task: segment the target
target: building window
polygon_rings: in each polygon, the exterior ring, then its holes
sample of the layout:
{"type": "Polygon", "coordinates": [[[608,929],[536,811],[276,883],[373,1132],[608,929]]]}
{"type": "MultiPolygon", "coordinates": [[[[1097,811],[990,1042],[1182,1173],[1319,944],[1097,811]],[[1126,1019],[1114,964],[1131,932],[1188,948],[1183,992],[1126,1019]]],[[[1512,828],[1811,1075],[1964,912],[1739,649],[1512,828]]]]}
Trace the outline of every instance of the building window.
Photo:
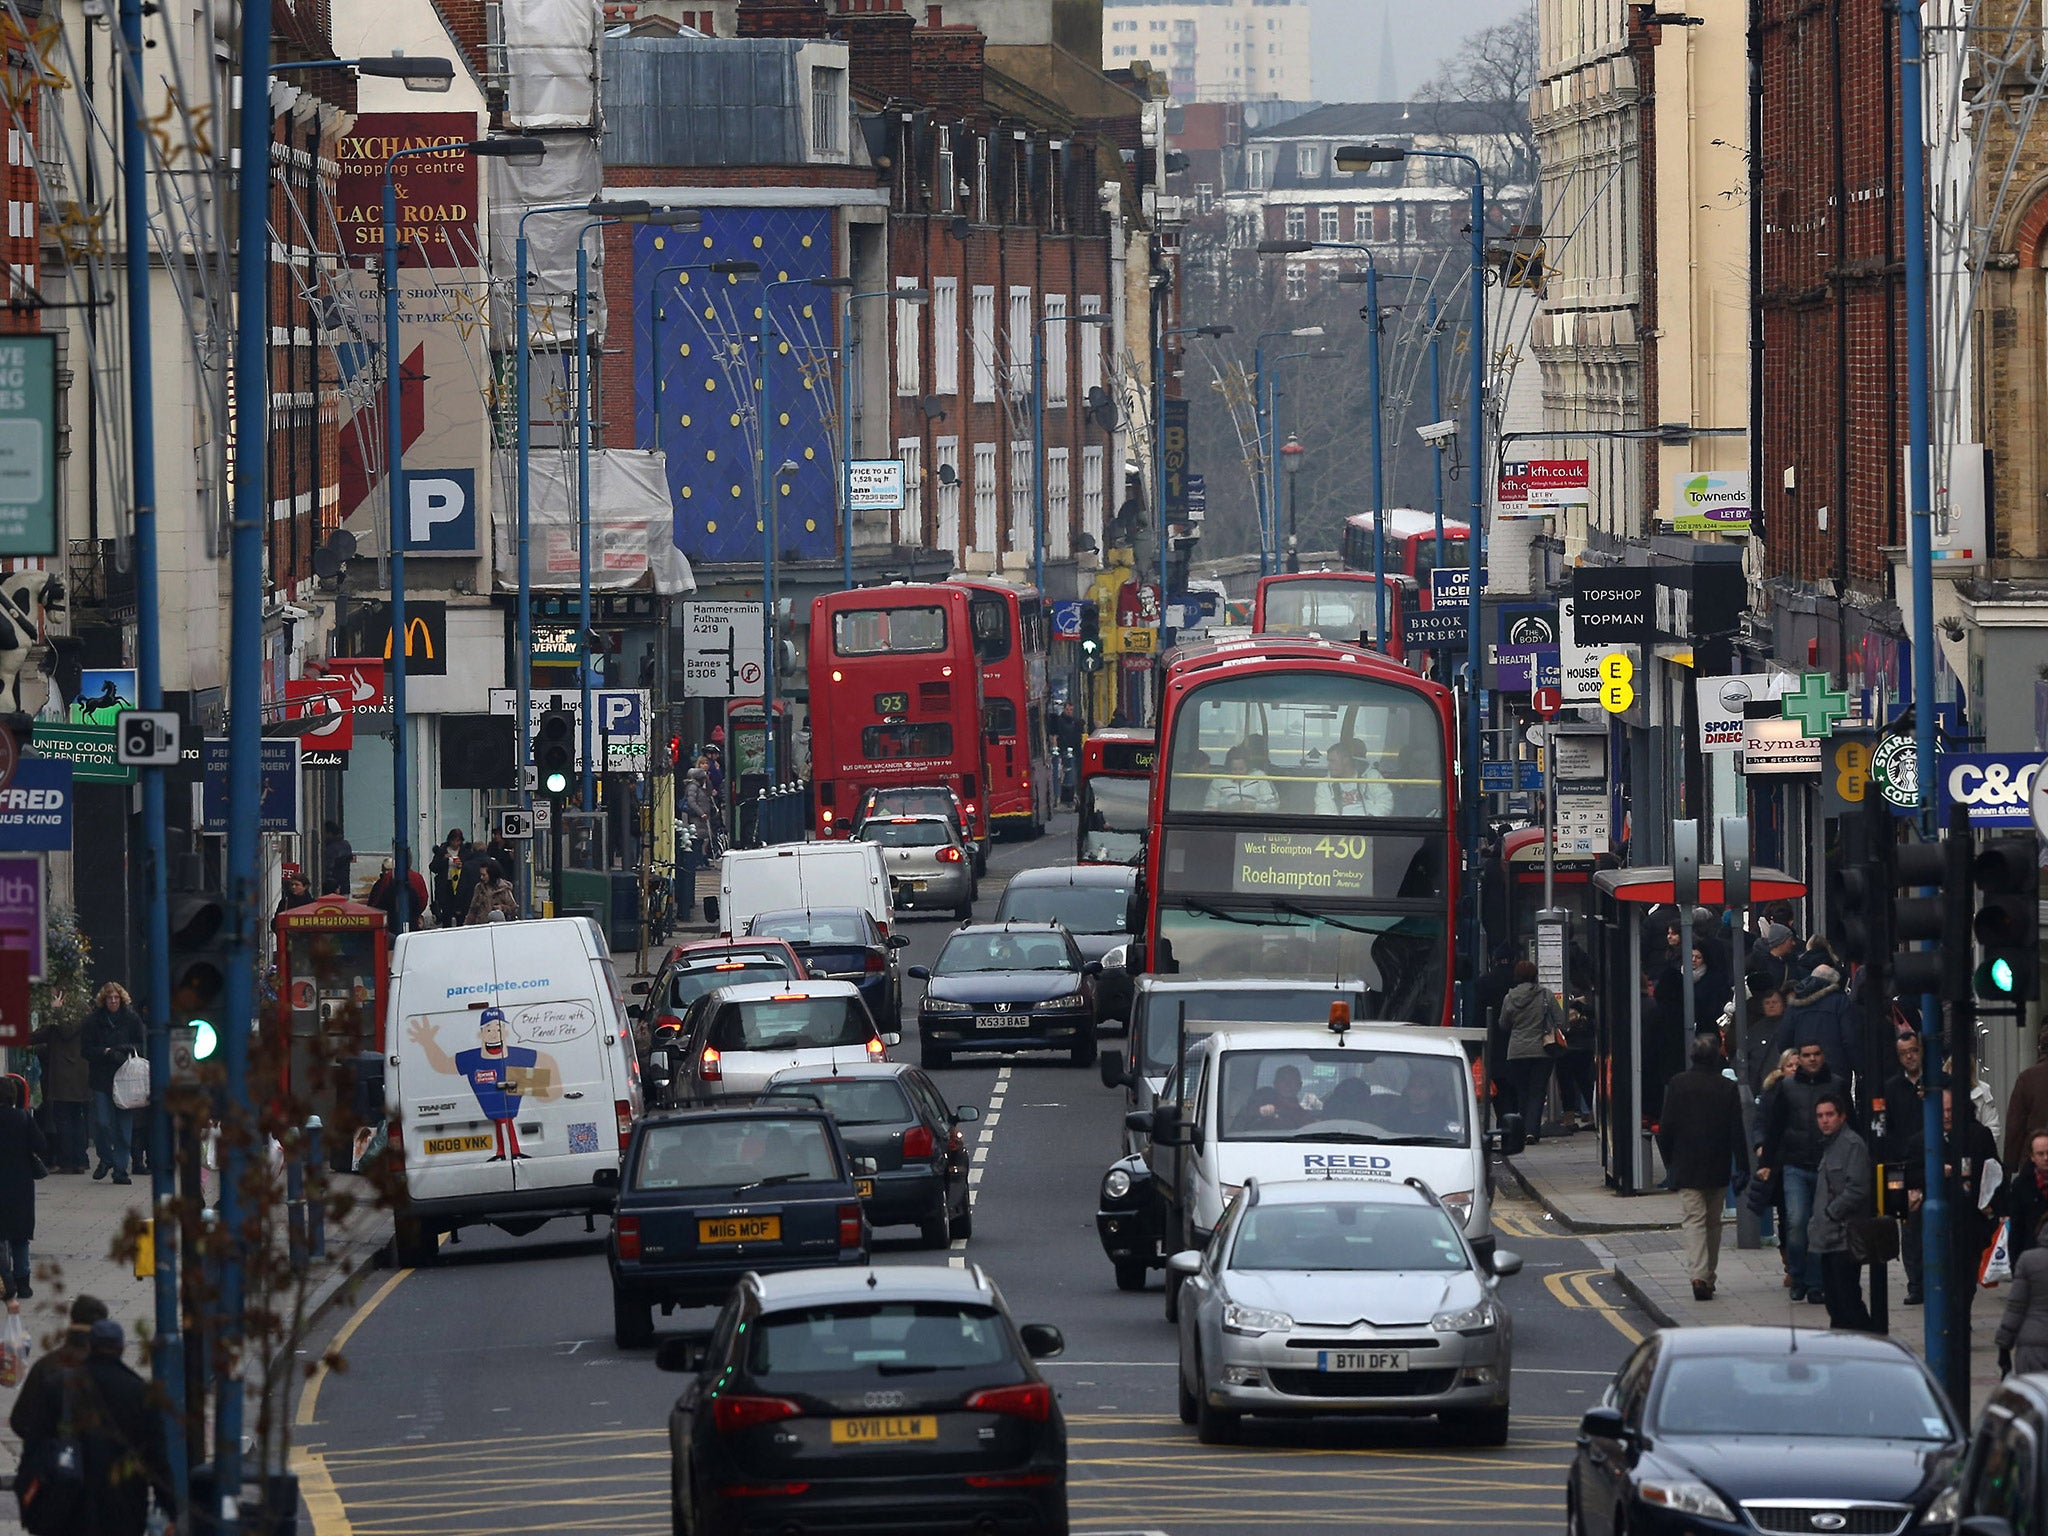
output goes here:
{"type": "Polygon", "coordinates": [[[1196,187],[1196,196],[1198,212],[1203,215],[1212,213],[1215,203],[1215,188],[1213,183],[1198,183],[1196,187]]]}
{"type": "MultiPolygon", "coordinates": [[[[1108,326],[1091,324],[1080,327],[1080,369],[1077,387],[1083,400],[1087,398],[1089,390],[1103,384],[1104,333],[1108,326]]],[[[1079,313],[1086,315],[1102,313],[1102,300],[1098,295],[1082,295],[1079,301],[1079,313]]]]}
{"type": "Polygon", "coordinates": [[[919,438],[905,438],[898,442],[898,457],[904,470],[904,504],[897,518],[897,542],[913,547],[923,547],[925,543],[923,515],[924,480],[922,464],[922,444],[919,438]]]}
{"type": "Polygon", "coordinates": [[[973,389],[974,399],[979,402],[992,402],[996,399],[995,289],[977,286],[972,293],[972,309],[973,389]]]}
{"type": "Polygon", "coordinates": [[[933,205],[938,213],[950,215],[957,209],[957,180],[950,128],[942,126],[937,129],[936,182],[933,205]]]}
{"type": "Polygon", "coordinates": [[[1045,390],[1046,406],[1053,408],[1065,407],[1068,400],[1069,353],[1068,339],[1070,328],[1067,322],[1067,297],[1061,294],[1047,294],[1043,300],[1045,390]]]}
{"type": "Polygon", "coordinates": [[[1032,389],[1032,351],[1033,295],[1029,287],[1012,287],[1009,291],[1008,317],[1005,345],[1007,361],[1007,392],[1014,397],[1028,398],[1032,389]]]}
{"type": "Polygon", "coordinates": [[[1071,549],[1070,449],[1061,447],[1048,450],[1046,470],[1047,555],[1054,560],[1069,558],[1071,549]]]}
{"type": "Polygon", "coordinates": [[[1291,207],[1285,211],[1285,238],[1298,241],[1307,239],[1307,212],[1305,208],[1291,207]]]}
{"type": "Polygon", "coordinates": [[[933,449],[936,516],[934,547],[956,562],[961,551],[959,459],[959,441],[957,437],[943,437],[934,439],[933,449]],[[947,483],[946,470],[952,471],[952,484],[947,483]]]}
{"type": "Polygon", "coordinates": [[[1255,147],[1245,150],[1245,164],[1248,190],[1261,191],[1269,188],[1272,162],[1270,149],[1255,147]]]}
{"type": "MultiPolygon", "coordinates": [[[[921,392],[921,342],[920,307],[907,301],[896,304],[896,390],[899,395],[915,396],[921,392]]],[[[915,278],[899,277],[895,285],[900,289],[916,288],[915,278]]]]}
{"type": "Polygon", "coordinates": [[[930,309],[934,357],[933,392],[941,396],[952,396],[959,392],[959,352],[958,279],[949,277],[937,279],[933,282],[930,309]]]}
{"type": "Polygon", "coordinates": [[[1415,244],[1418,240],[1418,210],[1413,204],[1402,206],[1402,240],[1408,244],[1415,244]]]}
{"type": "Polygon", "coordinates": [[[1305,265],[1291,264],[1286,267],[1285,278],[1285,296],[1290,301],[1301,301],[1307,297],[1307,269],[1305,265]]]}
{"type": "Polygon", "coordinates": [[[1353,239],[1362,242],[1372,239],[1373,226],[1372,209],[1364,207],[1354,209],[1353,226],[1353,239]]]}
{"type": "Polygon", "coordinates": [[[999,502],[996,447],[993,443],[977,443],[973,449],[973,474],[974,522],[972,549],[993,554],[998,548],[998,532],[997,521],[999,502]]]}
{"type": "Polygon", "coordinates": [[[977,167],[975,216],[978,222],[991,223],[989,216],[989,143],[986,137],[977,138],[977,167]]]}
{"type": "Polygon", "coordinates": [[[1068,226],[1066,199],[1067,188],[1066,153],[1064,142],[1055,140],[1050,143],[1048,151],[1046,193],[1048,231],[1054,235],[1067,234],[1068,226]]]}
{"type": "Polygon", "coordinates": [[[1325,242],[1335,242],[1341,240],[1341,209],[1325,208],[1320,211],[1319,228],[1319,238],[1325,242]]]}
{"type": "Polygon", "coordinates": [[[1036,548],[1035,525],[1036,506],[1032,442],[1012,443],[1010,450],[1010,488],[1011,528],[1010,547],[1013,551],[1034,552],[1036,548]]]}
{"type": "Polygon", "coordinates": [[[811,116],[813,153],[823,156],[837,156],[843,154],[843,128],[847,113],[845,105],[845,70],[821,67],[811,70],[811,116]]]}
{"type": "Polygon", "coordinates": [[[1081,509],[1082,531],[1094,539],[1098,548],[1102,547],[1104,528],[1105,500],[1104,484],[1105,450],[1100,444],[1082,448],[1081,509]]]}
{"type": "Polygon", "coordinates": [[[1321,174],[1321,146],[1304,144],[1297,147],[1297,175],[1305,180],[1319,178],[1321,174]]]}

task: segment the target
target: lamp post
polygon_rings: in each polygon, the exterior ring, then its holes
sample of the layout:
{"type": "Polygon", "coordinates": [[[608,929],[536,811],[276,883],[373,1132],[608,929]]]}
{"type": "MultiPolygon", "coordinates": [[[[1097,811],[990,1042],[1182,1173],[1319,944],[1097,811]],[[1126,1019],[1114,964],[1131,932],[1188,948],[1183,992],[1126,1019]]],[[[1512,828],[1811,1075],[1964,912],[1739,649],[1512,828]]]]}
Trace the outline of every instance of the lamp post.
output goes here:
{"type": "Polygon", "coordinates": [[[1268,341],[1286,338],[1322,338],[1326,333],[1321,325],[1312,325],[1259,334],[1255,344],[1254,391],[1255,442],[1259,456],[1257,489],[1258,512],[1261,530],[1260,571],[1261,576],[1272,573],[1274,548],[1277,544],[1277,496],[1274,484],[1275,470],[1268,426],[1272,408],[1264,348],[1268,341]]]}
{"type": "Polygon", "coordinates": [[[779,480],[798,471],[793,460],[770,473],[770,434],[773,421],[771,367],[782,340],[772,318],[773,294],[779,288],[812,285],[812,278],[780,279],[764,285],[758,336],[757,401],[757,449],[759,457],[757,481],[762,536],[764,657],[763,662],[763,771],[765,783],[771,786],[776,782],[774,718],[777,673],[776,638],[777,604],[775,570],[778,539],[774,503],[779,480]]]}
{"type": "Polygon", "coordinates": [[[841,328],[839,406],[841,437],[839,485],[844,591],[854,589],[853,550],[852,465],[855,448],[852,427],[852,402],[855,385],[853,365],[854,346],[852,332],[855,303],[884,297],[919,306],[930,303],[931,291],[922,287],[854,292],[855,280],[850,275],[811,279],[812,286],[848,293],[841,328]]]}
{"type": "MultiPolygon", "coordinates": [[[[1045,478],[1046,447],[1044,418],[1046,399],[1045,327],[1054,323],[1101,326],[1109,323],[1112,317],[1105,313],[1041,316],[1033,330],[1034,459],[1033,463],[1035,522],[1034,583],[1042,601],[1045,596],[1045,547],[1047,535],[1047,492],[1045,478]]],[[[1161,518],[1161,589],[1163,602],[1165,577],[1164,554],[1165,545],[1164,522],[1161,518]]],[[[1066,363],[1071,368],[1071,348],[1066,363]]]]}
{"type": "MultiPolygon", "coordinates": [[[[1155,351],[1154,387],[1156,397],[1154,442],[1159,506],[1156,510],[1159,530],[1159,572],[1162,625],[1167,594],[1168,531],[1165,517],[1164,458],[1165,373],[1166,341],[1171,338],[1194,335],[1216,340],[1235,333],[1231,325],[1203,324],[1157,330],[1158,341],[1155,351]]],[[[1090,322],[1090,317],[1081,315],[1082,322],[1090,322]]]]}
{"type": "Polygon", "coordinates": [[[1286,570],[1292,574],[1301,570],[1298,543],[1298,479],[1305,451],[1297,436],[1291,433],[1279,452],[1288,490],[1288,528],[1286,570]]]}

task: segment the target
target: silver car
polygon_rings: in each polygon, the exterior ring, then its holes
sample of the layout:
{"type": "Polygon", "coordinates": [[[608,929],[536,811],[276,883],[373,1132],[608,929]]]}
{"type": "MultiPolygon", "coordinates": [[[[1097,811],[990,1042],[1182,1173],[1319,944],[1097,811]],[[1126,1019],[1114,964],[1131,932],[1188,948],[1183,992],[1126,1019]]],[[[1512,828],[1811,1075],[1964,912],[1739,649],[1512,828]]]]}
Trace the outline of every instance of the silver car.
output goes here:
{"type": "Polygon", "coordinates": [[[950,909],[961,920],[971,920],[977,888],[972,853],[948,818],[932,815],[873,817],[861,823],[854,836],[879,845],[890,880],[893,906],[897,909],[950,909]]]}
{"type": "Polygon", "coordinates": [[[1497,1297],[1497,1277],[1518,1272],[1520,1257],[1496,1250],[1489,1272],[1434,1194],[1417,1182],[1396,1185],[1327,1181],[1266,1183],[1251,1180],[1228,1207],[1206,1251],[1177,1252],[1168,1267],[1184,1278],[1179,1307],[1179,1410],[1206,1444],[1233,1440],[1243,1416],[1433,1415],[1479,1444],[1504,1445],[1508,1436],[1512,1331],[1509,1315],[1497,1297]]]}
{"type": "Polygon", "coordinates": [[[887,1049],[900,1043],[899,1034],[878,1032],[856,986],[842,981],[808,980],[737,984],[712,991],[692,1004],[684,1018],[680,1059],[671,1070],[671,1098],[679,1107],[759,1096],[777,1073],[800,1068],[829,1073],[842,1064],[887,1060],[887,1049]]]}

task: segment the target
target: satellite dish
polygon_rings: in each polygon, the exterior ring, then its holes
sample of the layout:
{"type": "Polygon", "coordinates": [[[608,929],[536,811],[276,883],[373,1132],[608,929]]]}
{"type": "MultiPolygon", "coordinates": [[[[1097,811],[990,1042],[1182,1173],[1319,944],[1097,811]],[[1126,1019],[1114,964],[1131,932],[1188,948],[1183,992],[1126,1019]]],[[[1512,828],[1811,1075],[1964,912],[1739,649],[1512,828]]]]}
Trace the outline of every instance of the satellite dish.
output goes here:
{"type": "Polygon", "coordinates": [[[337,529],[329,537],[326,547],[332,549],[338,559],[345,560],[352,558],[358,553],[358,541],[353,533],[345,529],[337,529]]]}
{"type": "Polygon", "coordinates": [[[311,565],[315,575],[324,580],[334,580],[339,578],[344,563],[331,545],[322,545],[314,551],[311,557],[311,565]]]}

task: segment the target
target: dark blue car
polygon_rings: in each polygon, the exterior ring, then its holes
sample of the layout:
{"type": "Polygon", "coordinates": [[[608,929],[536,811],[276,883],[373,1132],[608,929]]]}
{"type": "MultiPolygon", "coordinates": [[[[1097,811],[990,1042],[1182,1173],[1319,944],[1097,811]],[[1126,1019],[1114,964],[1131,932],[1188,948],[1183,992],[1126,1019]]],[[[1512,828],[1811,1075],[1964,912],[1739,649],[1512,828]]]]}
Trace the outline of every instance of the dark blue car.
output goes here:
{"type": "Polygon", "coordinates": [[[1085,959],[1071,934],[1057,923],[1012,923],[963,926],[951,935],[932,968],[912,967],[909,974],[928,983],[919,1011],[921,1062],[927,1068],[945,1067],[959,1051],[1056,1050],[1066,1052],[1073,1066],[1092,1065],[1097,1052],[1095,986],[1100,963],[1085,959]]]}

